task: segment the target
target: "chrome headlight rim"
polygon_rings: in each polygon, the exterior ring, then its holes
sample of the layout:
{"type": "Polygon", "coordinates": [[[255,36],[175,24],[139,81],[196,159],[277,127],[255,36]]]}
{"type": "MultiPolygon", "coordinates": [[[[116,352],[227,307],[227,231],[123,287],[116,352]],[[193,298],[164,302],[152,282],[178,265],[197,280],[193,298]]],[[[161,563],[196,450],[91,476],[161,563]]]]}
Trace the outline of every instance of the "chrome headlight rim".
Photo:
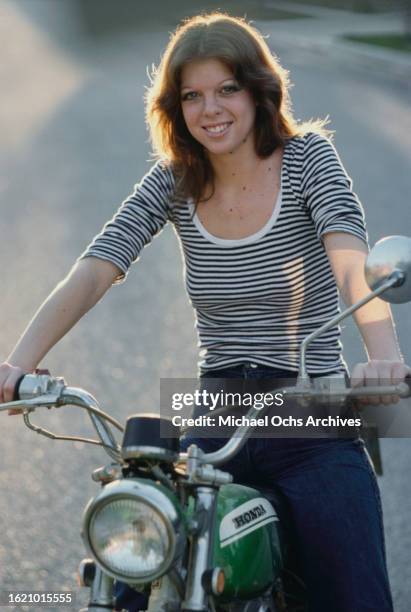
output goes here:
{"type": "Polygon", "coordinates": [[[138,479],[126,479],[113,482],[105,486],[99,494],[89,502],[84,511],[82,536],[87,549],[94,560],[105,573],[115,579],[131,584],[145,584],[161,577],[167,572],[177,557],[184,538],[182,534],[184,528],[181,515],[165,491],[164,487],[151,482],[142,481],[138,479]],[[137,576],[131,573],[118,572],[101,559],[90,538],[90,527],[97,512],[106,506],[122,499],[130,499],[135,502],[139,502],[152,510],[163,523],[166,529],[169,541],[169,547],[164,560],[155,571],[142,572],[137,576]]]}

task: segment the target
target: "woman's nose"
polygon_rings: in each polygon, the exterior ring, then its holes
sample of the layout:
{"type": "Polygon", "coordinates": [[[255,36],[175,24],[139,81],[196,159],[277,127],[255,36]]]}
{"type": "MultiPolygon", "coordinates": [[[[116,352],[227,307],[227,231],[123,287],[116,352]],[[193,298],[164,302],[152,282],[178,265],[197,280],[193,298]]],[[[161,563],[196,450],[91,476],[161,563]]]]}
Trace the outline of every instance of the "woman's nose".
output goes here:
{"type": "Polygon", "coordinates": [[[204,114],[209,115],[213,115],[220,114],[222,111],[221,105],[220,105],[218,100],[215,95],[211,95],[209,96],[205,96],[204,99],[204,106],[203,110],[204,114]]]}

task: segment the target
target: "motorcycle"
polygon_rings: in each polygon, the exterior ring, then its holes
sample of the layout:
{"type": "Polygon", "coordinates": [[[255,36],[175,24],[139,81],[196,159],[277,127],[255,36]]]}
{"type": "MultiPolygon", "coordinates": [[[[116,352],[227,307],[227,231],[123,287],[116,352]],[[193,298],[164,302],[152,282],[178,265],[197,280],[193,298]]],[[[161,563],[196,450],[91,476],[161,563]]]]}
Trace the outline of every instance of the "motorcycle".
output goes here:
{"type": "MultiPolygon", "coordinates": [[[[95,398],[83,389],[67,386],[64,379],[41,373],[24,375],[17,385],[14,401],[0,406],[0,411],[20,408],[26,427],[55,440],[72,440],[101,445],[112,460],[110,464],[97,468],[92,475],[93,480],[101,485],[101,489],[84,510],[82,536],[90,556],[79,564],[80,585],[91,588],[88,607],[80,612],[94,612],[114,609],[113,590],[115,580],[146,595],[148,612],[294,612],[304,609],[304,584],[290,560],[287,532],[279,518],[280,499],[260,490],[233,483],[231,474],[218,468],[238,452],[252,433],[256,417],[262,417],[261,409],[253,405],[247,413],[245,423],[239,426],[225,444],[216,451],[207,453],[194,444],[182,453],[171,420],[155,414],[138,414],[129,417],[124,428],[116,419],[101,410],[95,398]],[[29,415],[40,407],[57,408],[73,404],[87,410],[99,440],[55,434],[32,423],[29,415]],[[113,427],[123,434],[121,445],[115,438],[113,427]]],[[[411,238],[395,236],[378,241],[366,260],[365,274],[371,293],[328,322],[304,340],[301,347],[298,377],[295,386],[283,388],[283,395],[305,406],[344,402],[366,395],[410,397],[410,381],[395,385],[350,388],[345,377],[318,377],[311,379],[306,370],[307,347],[322,333],[377,296],[394,303],[411,301],[411,238]]]]}

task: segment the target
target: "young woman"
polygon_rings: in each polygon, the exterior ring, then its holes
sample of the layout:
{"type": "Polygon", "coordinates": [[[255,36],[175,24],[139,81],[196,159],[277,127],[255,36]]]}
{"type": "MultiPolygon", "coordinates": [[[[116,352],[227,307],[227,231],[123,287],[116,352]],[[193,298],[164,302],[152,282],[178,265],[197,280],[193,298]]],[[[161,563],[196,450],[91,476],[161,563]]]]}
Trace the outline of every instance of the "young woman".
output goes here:
{"type": "MultiPolygon", "coordinates": [[[[22,373],[32,371],[55,343],[116,283],[121,281],[141,250],[168,221],[174,224],[184,255],[187,290],[196,313],[201,349],[200,373],[203,379],[218,378],[260,379],[295,376],[301,340],[338,312],[338,289],[348,305],[367,294],[362,267],[368,251],[362,208],[351,188],[350,181],[321,123],[297,125],[289,108],[286,74],[270,51],[261,35],[245,21],[218,14],[191,18],[172,36],[147,96],[147,118],[158,161],[43,305],[4,364],[0,365],[0,401],[10,401],[16,381],[22,373]]],[[[286,498],[296,540],[303,575],[308,591],[310,611],[389,612],[392,604],[386,568],[380,500],[376,480],[360,439],[321,439],[251,439],[229,466],[238,481],[277,486],[286,498]]],[[[401,357],[388,305],[380,300],[358,310],[356,320],[367,350],[368,362],[355,367],[352,375],[360,385],[382,380],[398,382],[410,371],[401,357]]],[[[311,346],[306,359],[310,375],[344,371],[338,328],[331,329],[311,346]]],[[[202,439],[197,442],[207,449],[219,445],[216,440],[202,439]]]]}

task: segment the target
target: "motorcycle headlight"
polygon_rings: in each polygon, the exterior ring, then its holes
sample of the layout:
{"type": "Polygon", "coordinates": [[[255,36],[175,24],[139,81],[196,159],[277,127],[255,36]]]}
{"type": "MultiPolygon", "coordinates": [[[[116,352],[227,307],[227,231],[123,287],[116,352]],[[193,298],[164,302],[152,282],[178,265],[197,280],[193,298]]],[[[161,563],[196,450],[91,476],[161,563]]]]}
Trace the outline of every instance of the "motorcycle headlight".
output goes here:
{"type": "Polygon", "coordinates": [[[96,561],[106,573],[119,580],[139,583],[150,582],[165,574],[178,556],[184,543],[184,527],[177,500],[171,492],[161,485],[136,479],[126,479],[113,482],[105,486],[97,497],[90,501],[85,511],[83,522],[83,537],[90,552],[96,561]]]}

